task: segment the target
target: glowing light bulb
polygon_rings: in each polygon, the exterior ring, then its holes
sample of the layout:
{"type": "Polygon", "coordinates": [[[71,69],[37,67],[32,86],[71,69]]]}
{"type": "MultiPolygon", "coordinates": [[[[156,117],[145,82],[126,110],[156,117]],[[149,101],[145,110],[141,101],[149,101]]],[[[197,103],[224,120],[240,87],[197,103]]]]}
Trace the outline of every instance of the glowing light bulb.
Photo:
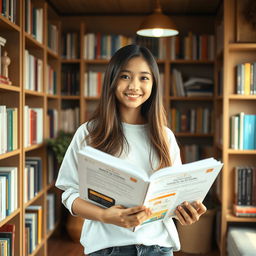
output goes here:
{"type": "Polygon", "coordinates": [[[158,29],[153,29],[152,32],[153,36],[157,37],[161,37],[163,34],[163,29],[156,28],[158,29]]]}

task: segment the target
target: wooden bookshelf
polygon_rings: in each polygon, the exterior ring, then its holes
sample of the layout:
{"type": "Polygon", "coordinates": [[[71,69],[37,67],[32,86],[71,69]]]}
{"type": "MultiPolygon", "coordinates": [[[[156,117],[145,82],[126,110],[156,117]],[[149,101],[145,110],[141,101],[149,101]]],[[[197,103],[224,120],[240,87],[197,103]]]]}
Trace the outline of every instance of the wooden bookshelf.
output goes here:
{"type": "Polygon", "coordinates": [[[43,142],[26,147],[24,143],[24,106],[39,107],[43,109],[43,120],[46,120],[47,113],[47,109],[53,107],[60,110],[60,94],[59,90],[54,96],[47,93],[47,80],[46,67],[48,63],[56,69],[58,88],[60,88],[60,59],[59,52],[54,51],[47,46],[47,27],[49,22],[53,22],[60,28],[60,24],[58,16],[45,1],[38,0],[36,1],[32,0],[33,6],[42,9],[42,43],[25,30],[25,14],[26,8],[24,0],[16,0],[16,22],[15,24],[0,13],[0,36],[8,40],[3,48],[7,51],[11,61],[9,68],[9,75],[12,85],[0,84],[0,105],[5,105],[8,107],[14,107],[18,108],[18,149],[0,155],[0,166],[14,166],[18,167],[18,208],[4,219],[0,221],[0,227],[6,224],[15,224],[15,242],[14,240],[15,249],[14,254],[18,256],[22,256],[26,255],[25,250],[25,211],[28,206],[33,205],[41,205],[43,210],[42,224],[42,240],[30,255],[47,255],[48,241],[55,229],[49,232],[47,230],[47,207],[46,198],[48,193],[52,192],[54,186],[49,186],[46,181],[47,172],[46,135],[46,125],[44,121],[43,126],[43,142]],[[39,156],[42,160],[42,178],[43,186],[39,193],[26,203],[24,201],[24,176],[25,160],[27,156],[39,156]],[[42,91],[38,91],[26,89],[25,84],[25,80],[26,72],[24,63],[25,49],[29,50],[33,55],[42,60],[42,91]]]}
{"type": "MultiPolygon", "coordinates": [[[[25,238],[25,210],[27,206],[37,204],[43,207],[43,218],[42,241],[31,254],[40,256],[47,255],[51,249],[52,242],[48,242],[55,230],[47,232],[47,194],[56,191],[53,183],[47,185],[47,151],[45,142],[25,147],[24,140],[24,105],[43,108],[43,117],[45,121],[48,109],[55,109],[60,113],[63,109],[79,107],[79,124],[85,122],[88,117],[86,113],[88,109],[94,108],[98,101],[99,97],[84,96],[84,73],[90,69],[103,70],[109,61],[105,59],[84,60],[84,35],[88,33],[122,34],[126,36],[134,36],[137,28],[143,19],[140,15],[129,16],[114,15],[116,16],[101,15],[78,17],[59,17],[47,2],[43,0],[32,0],[33,4],[43,9],[43,39],[41,43],[25,30],[25,0],[17,1],[17,20],[16,25],[0,14],[0,35],[7,39],[6,48],[12,61],[9,71],[9,76],[13,85],[0,84],[0,104],[10,107],[17,107],[19,111],[18,149],[4,154],[0,155],[0,166],[17,165],[19,172],[18,188],[19,187],[18,209],[0,222],[0,227],[7,223],[12,223],[16,225],[15,248],[15,255],[24,256],[25,252],[24,242],[25,238]],[[23,179],[26,156],[41,156],[43,167],[43,189],[32,199],[24,204],[23,197],[24,183],[23,179]],[[24,83],[26,73],[24,63],[25,49],[29,50],[33,55],[42,60],[43,64],[43,88],[42,92],[26,89],[24,83]],[[62,94],[62,70],[69,65],[74,65],[79,69],[78,95],[68,95],[62,94]],[[77,56],[67,59],[62,56],[62,35],[70,32],[77,32],[77,56]],[[55,25],[58,29],[58,48],[56,52],[48,46],[48,36],[47,29],[49,24],[55,25]],[[56,71],[57,89],[56,93],[49,93],[48,88],[47,64],[56,71]]],[[[172,60],[168,53],[164,58],[157,60],[160,70],[164,75],[164,104],[169,117],[171,106],[187,105],[195,107],[203,105],[210,106],[216,120],[220,115],[224,116],[221,128],[222,141],[218,140],[215,127],[208,134],[183,132],[176,134],[181,144],[196,143],[213,146],[216,157],[222,159],[224,163],[224,168],[222,172],[221,191],[219,197],[222,203],[221,216],[220,247],[221,255],[225,255],[226,234],[229,224],[233,222],[255,222],[255,218],[251,219],[233,217],[231,210],[231,203],[233,199],[233,186],[230,182],[233,167],[239,162],[255,164],[255,150],[249,151],[233,150],[229,148],[229,117],[241,109],[255,114],[255,95],[244,96],[235,94],[234,68],[237,63],[245,61],[256,61],[256,43],[236,43],[235,36],[235,16],[234,11],[235,0],[224,0],[223,12],[224,28],[223,49],[218,52],[214,61],[210,60],[186,60],[182,59],[172,60]],[[189,68],[193,74],[199,76],[202,71],[214,80],[214,97],[183,97],[171,96],[172,78],[172,68],[180,68],[185,74],[189,68]],[[217,71],[223,66],[223,95],[218,94],[216,85],[218,80],[217,71]]],[[[196,34],[214,34],[214,27],[215,17],[183,17],[176,17],[176,23],[183,33],[187,34],[191,29],[191,23],[196,34]]],[[[164,45],[166,52],[170,53],[170,39],[166,39],[164,45]]],[[[43,131],[44,142],[48,137],[46,122],[44,122],[43,131]]],[[[61,127],[61,117],[57,122],[61,127]]]]}
{"type": "Polygon", "coordinates": [[[223,119],[222,128],[222,144],[218,144],[218,154],[222,159],[224,163],[221,180],[221,190],[220,194],[221,208],[220,234],[219,243],[221,255],[226,255],[227,251],[227,234],[229,226],[236,225],[242,226],[246,224],[255,225],[256,221],[255,218],[237,217],[233,214],[232,208],[234,200],[234,166],[256,166],[255,150],[236,150],[230,148],[230,117],[243,111],[246,114],[256,114],[255,109],[256,98],[255,95],[240,95],[236,94],[236,65],[245,62],[256,62],[256,43],[237,42],[237,23],[236,8],[237,0],[224,0],[222,5],[223,33],[222,38],[218,38],[222,41],[223,50],[217,62],[217,68],[223,68],[223,91],[223,95],[218,96],[217,101],[219,106],[217,109],[217,115],[222,115],[223,119]]]}

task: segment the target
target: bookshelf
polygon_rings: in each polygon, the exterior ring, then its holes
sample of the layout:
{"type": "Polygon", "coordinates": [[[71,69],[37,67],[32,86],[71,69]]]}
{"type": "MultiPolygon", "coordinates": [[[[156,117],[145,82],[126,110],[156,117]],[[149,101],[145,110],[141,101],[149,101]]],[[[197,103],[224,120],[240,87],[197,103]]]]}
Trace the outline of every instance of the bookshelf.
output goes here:
{"type": "MultiPolygon", "coordinates": [[[[38,232],[39,239],[35,243],[29,255],[47,255],[48,245],[48,240],[58,225],[58,221],[56,221],[49,226],[47,217],[49,208],[56,204],[48,204],[49,200],[53,202],[50,198],[53,193],[57,195],[58,192],[54,189],[53,182],[49,183],[47,179],[47,150],[45,141],[49,136],[47,120],[47,110],[53,108],[60,112],[60,68],[59,41],[60,25],[59,18],[49,5],[44,1],[23,1],[13,0],[11,5],[17,8],[9,10],[9,15],[0,13],[0,36],[7,40],[5,46],[1,49],[7,51],[11,61],[8,71],[8,76],[12,84],[8,85],[0,82],[0,105],[4,105],[8,108],[17,108],[18,113],[17,118],[17,124],[13,131],[17,137],[17,147],[16,149],[0,154],[0,166],[3,167],[13,166],[17,167],[17,191],[18,207],[4,218],[0,220],[0,229],[9,224],[15,225],[14,250],[14,254],[18,256],[27,255],[26,248],[26,238],[27,234],[26,223],[26,213],[33,206],[37,205],[41,210],[41,216],[38,220],[40,229],[38,232]],[[26,171],[28,158],[37,158],[40,157],[41,171],[41,186],[38,186],[38,191],[34,188],[33,192],[25,202],[24,198],[25,194],[29,192],[25,188],[27,174],[26,171]],[[37,117],[42,120],[36,124],[41,127],[33,140],[29,140],[25,125],[27,116],[23,113],[25,105],[32,109],[42,109],[37,112],[37,117]],[[48,70],[48,64],[55,72],[55,86],[57,90],[55,93],[49,92],[48,88],[50,73],[48,70]],[[26,76],[28,70],[32,70],[30,64],[36,63],[34,67],[34,73],[38,74],[33,77],[26,76]],[[57,43],[54,45],[48,45],[48,39],[54,35],[57,43]],[[49,24],[54,25],[53,32],[48,34],[47,29],[49,24]]],[[[56,195],[56,200],[60,203],[58,198],[56,195]]],[[[57,217],[61,213],[57,211],[57,217]]]]}
{"type": "MultiPolygon", "coordinates": [[[[48,153],[44,140],[52,136],[49,130],[49,122],[51,113],[56,112],[58,117],[57,126],[62,129],[73,132],[78,125],[86,121],[88,117],[88,113],[94,109],[100,97],[84,95],[85,78],[84,74],[88,71],[103,72],[109,60],[100,58],[92,59],[85,58],[85,35],[90,33],[115,34],[121,34],[127,37],[133,37],[143,17],[138,15],[116,16],[101,15],[78,17],[59,17],[47,2],[42,0],[32,0],[32,7],[40,9],[39,16],[42,20],[40,30],[41,34],[32,36],[28,29],[27,13],[27,0],[17,1],[15,23],[0,14],[0,36],[6,38],[7,42],[5,47],[12,62],[9,68],[9,75],[12,85],[0,84],[0,105],[18,109],[18,127],[17,132],[18,144],[17,149],[0,155],[0,166],[16,166],[18,170],[18,208],[0,222],[0,228],[6,224],[15,224],[15,255],[25,256],[25,213],[28,206],[35,205],[42,206],[43,214],[41,234],[42,239],[30,255],[47,255],[50,249],[48,242],[59,223],[58,216],[53,229],[49,230],[47,215],[47,210],[49,206],[48,194],[56,194],[57,206],[60,202],[58,192],[54,186],[54,182],[49,180],[47,169],[48,163],[48,153]],[[42,187],[36,195],[25,203],[23,199],[24,193],[24,178],[27,157],[42,157],[42,187]],[[24,125],[26,117],[23,112],[24,106],[42,109],[43,141],[25,147],[24,125]],[[25,86],[26,77],[25,50],[36,59],[41,60],[42,67],[38,67],[42,73],[41,82],[42,86],[32,87],[37,89],[30,89],[25,86]],[[65,125],[61,119],[70,113],[62,110],[77,109],[74,113],[74,126],[70,127],[65,125]],[[72,93],[70,89],[72,83],[65,85],[63,73],[70,70],[70,76],[75,76],[76,88],[72,93]],[[74,41],[77,49],[72,53],[72,47],[67,51],[62,52],[65,47],[64,42],[69,40],[74,41]],[[78,71],[73,75],[73,70],[78,71]]],[[[233,168],[241,163],[255,165],[255,150],[234,150],[229,147],[229,122],[230,116],[236,114],[242,110],[250,114],[255,114],[255,95],[235,95],[235,66],[239,63],[247,61],[256,62],[256,57],[255,53],[256,43],[236,42],[236,31],[235,0],[224,0],[223,11],[219,18],[220,28],[214,31],[215,16],[178,16],[173,18],[185,37],[191,31],[197,35],[210,34],[223,34],[223,46],[217,46],[215,60],[201,59],[196,60],[188,59],[172,59],[170,54],[171,48],[171,39],[163,39],[163,46],[165,55],[157,60],[163,77],[164,102],[167,113],[170,118],[171,108],[186,105],[192,108],[203,106],[211,108],[214,121],[214,128],[204,133],[200,132],[196,133],[185,131],[175,132],[180,145],[197,143],[201,145],[212,146],[211,151],[224,162],[224,167],[218,187],[220,201],[222,202],[219,246],[222,255],[225,255],[226,234],[228,227],[231,223],[256,223],[255,218],[237,218],[232,213],[232,207],[234,187],[230,181],[233,177],[233,168]],[[173,68],[181,70],[186,79],[193,74],[198,76],[203,73],[214,81],[214,96],[200,97],[173,96],[171,92],[173,84],[173,68]]],[[[60,211],[55,214],[60,217],[60,211]]]]}
{"type": "MultiPolygon", "coordinates": [[[[222,159],[224,163],[221,180],[219,198],[221,202],[220,228],[219,246],[221,255],[226,255],[227,245],[227,234],[230,226],[255,226],[256,221],[256,217],[236,217],[233,211],[233,205],[236,199],[235,194],[235,167],[242,166],[256,166],[255,149],[235,149],[231,147],[231,143],[230,120],[231,116],[236,115],[243,111],[245,114],[256,115],[255,108],[256,99],[255,95],[245,95],[237,94],[237,75],[236,68],[238,64],[248,62],[253,63],[256,59],[256,37],[255,42],[246,40],[249,35],[242,38],[238,36],[244,32],[253,34],[255,31],[250,24],[245,27],[241,26],[241,16],[237,14],[242,10],[240,4],[244,1],[236,0],[224,0],[221,9],[220,20],[217,26],[217,34],[221,35],[218,40],[222,42],[217,53],[216,64],[218,71],[223,70],[223,75],[221,79],[223,82],[219,81],[222,87],[223,93],[218,94],[216,108],[217,116],[221,116],[222,121],[220,121],[221,125],[222,134],[216,138],[217,153],[222,159]]],[[[219,77],[216,72],[216,77],[219,77]]]]}

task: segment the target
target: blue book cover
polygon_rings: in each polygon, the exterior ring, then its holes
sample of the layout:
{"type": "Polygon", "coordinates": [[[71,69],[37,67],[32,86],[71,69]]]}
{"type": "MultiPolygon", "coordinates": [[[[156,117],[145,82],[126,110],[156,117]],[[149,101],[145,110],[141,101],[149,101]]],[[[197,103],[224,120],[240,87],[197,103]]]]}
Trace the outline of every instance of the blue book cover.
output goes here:
{"type": "Polygon", "coordinates": [[[244,142],[243,149],[247,150],[251,150],[254,149],[255,142],[254,141],[254,134],[255,126],[254,115],[244,115],[244,142]]]}

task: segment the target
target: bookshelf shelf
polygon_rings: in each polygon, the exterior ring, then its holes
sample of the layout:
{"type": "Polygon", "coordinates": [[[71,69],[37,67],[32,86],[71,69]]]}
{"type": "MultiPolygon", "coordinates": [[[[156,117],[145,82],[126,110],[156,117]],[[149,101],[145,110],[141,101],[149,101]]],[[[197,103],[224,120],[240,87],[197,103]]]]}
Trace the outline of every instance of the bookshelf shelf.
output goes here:
{"type": "Polygon", "coordinates": [[[3,226],[4,225],[14,218],[19,214],[20,214],[20,208],[17,209],[4,219],[5,220],[0,221],[0,226],[3,226]]]}
{"type": "Polygon", "coordinates": [[[62,59],[61,61],[62,63],[66,63],[68,64],[71,63],[69,64],[75,63],[79,63],[82,61],[79,59],[62,59]]]}
{"type": "Polygon", "coordinates": [[[178,59],[176,60],[170,60],[170,64],[209,64],[213,65],[214,63],[214,61],[206,60],[184,60],[178,59]]]}
{"type": "Polygon", "coordinates": [[[256,43],[230,43],[229,46],[229,50],[232,51],[245,51],[250,50],[255,51],[256,49],[256,43]]]}
{"type": "Polygon", "coordinates": [[[240,150],[228,149],[228,154],[244,155],[256,155],[256,150],[240,150]]]}
{"type": "Polygon", "coordinates": [[[53,234],[60,224],[60,221],[57,221],[53,230],[48,231],[47,235],[46,236],[46,240],[48,240],[53,234]]]}
{"type": "Polygon", "coordinates": [[[43,147],[45,145],[42,143],[40,144],[32,145],[28,147],[25,148],[24,151],[27,152],[31,151],[36,150],[43,147]]]}
{"type": "Polygon", "coordinates": [[[28,89],[24,90],[25,94],[28,95],[42,97],[45,95],[43,92],[39,92],[31,90],[26,90],[28,89]]]}
{"type": "Polygon", "coordinates": [[[101,64],[106,65],[109,61],[109,59],[97,59],[93,60],[84,60],[84,63],[87,64],[101,64]]]}
{"type": "Polygon", "coordinates": [[[44,240],[42,241],[41,242],[41,243],[37,245],[35,250],[34,250],[32,254],[29,254],[29,256],[34,256],[38,254],[38,253],[44,245],[45,244],[45,240],[44,240]]]}
{"type": "Polygon", "coordinates": [[[212,137],[215,135],[211,133],[212,134],[208,134],[194,133],[187,133],[175,132],[175,136],[182,137],[212,137]]]}
{"type": "Polygon", "coordinates": [[[169,99],[173,101],[212,101],[215,99],[212,97],[190,97],[174,96],[170,96],[169,99]]]}
{"type": "Polygon", "coordinates": [[[19,149],[12,151],[2,154],[0,154],[0,160],[1,160],[11,157],[15,156],[19,154],[20,154],[21,150],[19,149]]]}
{"type": "Polygon", "coordinates": [[[7,29],[9,30],[13,30],[17,32],[21,32],[19,31],[21,30],[19,26],[12,22],[8,19],[1,15],[0,16],[0,28],[4,30],[7,29]]]}
{"type": "Polygon", "coordinates": [[[45,46],[38,41],[31,35],[26,32],[25,33],[25,40],[26,46],[33,48],[40,49],[42,50],[45,49],[45,46]]]}
{"type": "Polygon", "coordinates": [[[21,91],[21,88],[17,86],[11,85],[0,84],[0,90],[10,91],[19,92],[21,91]]]}
{"type": "Polygon", "coordinates": [[[234,95],[230,95],[229,98],[231,100],[256,100],[256,95],[242,95],[232,94],[234,95]]]}
{"type": "Polygon", "coordinates": [[[55,59],[59,59],[59,58],[58,54],[53,51],[49,48],[47,46],[47,53],[50,57],[55,59]]]}
{"type": "Polygon", "coordinates": [[[256,218],[255,217],[251,218],[253,217],[237,217],[233,215],[231,211],[227,213],[226,218],[228,222],[246,222],[250,223],[252,222],[256,222],[256,218]]]}
{"type": "Polygon", "coordinates": [[[61,98],[57,95],[47,94],[47,98],[50,99],[58,99],[61,98]]]}
{"type": "Polygon", "coordinates": [[[73,95],[67,96],[61,95],[61,99],[66,100],[79,100],[80,98],[80,96],[71,96],[73,95]]]}
{"type": "Polygon", "coordinates": [[[85,100],[90,101],[96,101],[100,99],[99,97],[84,97],[85,100]]]}
{"type": "Polygon", "coordinates": [[[24,208],[26,208],[31,205],[35,202],[41,197],[44,195],[44,191],[40,191],[37,195],[27,202],[25,203],[24,208]]]}

